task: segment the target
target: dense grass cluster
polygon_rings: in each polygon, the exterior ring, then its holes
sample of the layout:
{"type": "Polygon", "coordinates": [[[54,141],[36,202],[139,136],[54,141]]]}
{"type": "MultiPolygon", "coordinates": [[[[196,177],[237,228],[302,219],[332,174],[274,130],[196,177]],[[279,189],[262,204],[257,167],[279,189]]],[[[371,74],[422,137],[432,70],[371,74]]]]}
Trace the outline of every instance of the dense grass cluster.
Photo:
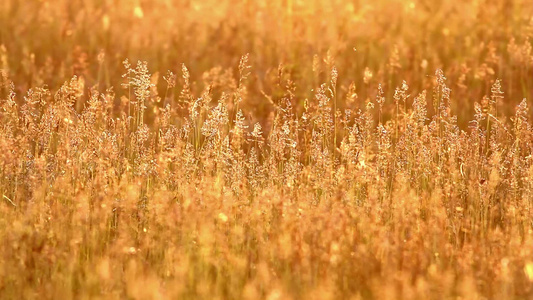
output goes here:
{"type": "Polygon", "coordinates": [[[533,4],[530,0],[425,1],[374,0],[241,1],[231,0],[76,1],[72,0],[28,1],[2,0],[0,8],[0,299],[529,299],[533,297],[533,135],[531,101],[533,94],[533,4]]]}

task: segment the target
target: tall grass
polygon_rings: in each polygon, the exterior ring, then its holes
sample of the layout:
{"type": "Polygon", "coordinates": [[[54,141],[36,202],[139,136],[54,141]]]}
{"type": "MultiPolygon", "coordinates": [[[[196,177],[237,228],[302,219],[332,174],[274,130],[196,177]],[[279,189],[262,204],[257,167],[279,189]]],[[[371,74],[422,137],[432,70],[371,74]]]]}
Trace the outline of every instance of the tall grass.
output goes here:
{"type": "Polygon", "coordinates": [[[533,297],[533,133],[531,117],[533,16],[530,1],[224,1],[4,1],[0,5],[0,194],[0,299],[93,299],[527,299],[533,297]]]}

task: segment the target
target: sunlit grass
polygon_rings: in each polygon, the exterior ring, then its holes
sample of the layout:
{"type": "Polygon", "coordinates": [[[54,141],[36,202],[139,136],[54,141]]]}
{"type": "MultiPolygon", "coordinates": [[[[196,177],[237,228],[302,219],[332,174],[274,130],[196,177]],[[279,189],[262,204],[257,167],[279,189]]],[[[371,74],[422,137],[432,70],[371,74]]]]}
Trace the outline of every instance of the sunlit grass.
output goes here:
{"type": "Polygon", "coordinates": [[[531,124],[533,3],[529,1],[343,1],[190,1],[168,0],[142,1],[28,1],[4,0],[0,4],[0,298],[11,299],[526,299],[533,297],[533,129],[531,124]]]}

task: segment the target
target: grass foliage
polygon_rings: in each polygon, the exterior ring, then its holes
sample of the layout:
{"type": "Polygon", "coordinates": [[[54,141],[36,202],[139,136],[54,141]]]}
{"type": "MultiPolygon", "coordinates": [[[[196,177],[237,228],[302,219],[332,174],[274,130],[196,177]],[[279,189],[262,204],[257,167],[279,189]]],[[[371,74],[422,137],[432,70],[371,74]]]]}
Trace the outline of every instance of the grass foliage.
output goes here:
{"type": "Polygon", "coordinates": [[[1,0],[0,5],[0,245],[0,297],[4,299],[529,299],[533,298],[533,124],[531,119],[533,88],[533,3],[529,0],[410,0],[287,0],[283,1],[193,0],[1,0]]]}

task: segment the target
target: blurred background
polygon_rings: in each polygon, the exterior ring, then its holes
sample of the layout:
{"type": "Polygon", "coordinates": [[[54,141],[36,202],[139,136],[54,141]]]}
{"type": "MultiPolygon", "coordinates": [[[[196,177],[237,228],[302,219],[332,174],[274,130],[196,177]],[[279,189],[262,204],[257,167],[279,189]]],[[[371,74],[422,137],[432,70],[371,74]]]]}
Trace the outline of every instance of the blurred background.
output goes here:
{"type": "MultiPolygon", "coordinates": [[[[376,97],[378,84],[382,84],[387,99],[391,99],[395,89],[405,80],[415,93],[432,87],[436,68],[443,69],[454,100],[451,107],[459,118],[459,125],[463,128],[473,113],[473,103],[490,94],[490,87],[497,78],[501,79],[507,104],[499,111],[510,114],[523,97],[532,98],[531,86],[533,61],[532,43],[533,33],[533,2],[529,0],[471,0],[465,1],[407,0],[267,0],[149,0],[2,0],[0,6],[0,66],[16,84],[17,92],[23,94],[29,87],[46,85],[53,90],[74,75],[83,76],[88,88],[96,85],[102,91],[114,85],[118,97],[123,92],[119,87],[125,70],[122,65],[123,59],[147,61],[151,72],[163,75],[169,70],[180,75],[182,62],[189,68],[193,92],[203,90],[203,79],[217,77],[223,81],[238,78],[238,66],[241,56],[250,53],[251,75],[248,85],[248,97],[243,105],[257,118],[265,118],[271,109],[263,94],[275,95],[276,84],[281,64],[285,75],[294,83],[297,106],[302,106],[305,98],[313,98],[312,89],[329,79],[333,66],[337,69],[339,76],[337,87],[339,98],[345,98],[353,81],[358,98],[354,105],[364,105],[365,99],[376,97]]],[[[164,94],[166,86],[161,79],[157,89],[164,94]]],[[[340,109],[346,104],[339,100],[340,109]]]]}

